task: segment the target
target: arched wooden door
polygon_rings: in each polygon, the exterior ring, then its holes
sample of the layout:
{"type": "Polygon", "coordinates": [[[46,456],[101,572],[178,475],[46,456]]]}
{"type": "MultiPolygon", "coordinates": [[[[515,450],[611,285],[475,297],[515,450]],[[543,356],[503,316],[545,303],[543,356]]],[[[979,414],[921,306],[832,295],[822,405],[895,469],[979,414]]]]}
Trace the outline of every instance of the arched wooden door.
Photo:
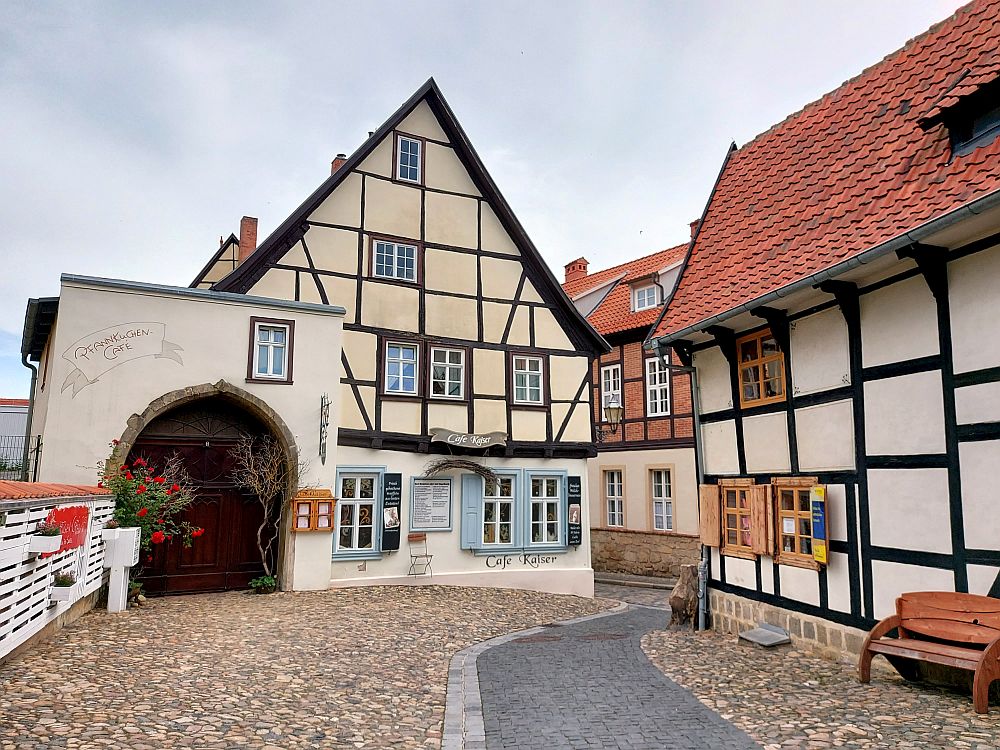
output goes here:
{"type": "Polygon", "coordinates": [[[177,594],[246,588],[250,580],[264,573],[256,541],[257,530],[263,519],[263,509],[256,499],[237,490],[231,478],[233,462],[230,452],[241,434],[267,434],[267,428],[234,405],[221,399],[206,399],[179,408],[156,418],[141,433],[129,455],[129,463],[141,456],[156,468],[162,467],[169,456],[179,453],[196,486],[197,499],[186,509],[184,519],[206,530],[189,549],[176,541],[154,546],[151,561],[144,561],[143,588],[150,594],[177,594]]]}

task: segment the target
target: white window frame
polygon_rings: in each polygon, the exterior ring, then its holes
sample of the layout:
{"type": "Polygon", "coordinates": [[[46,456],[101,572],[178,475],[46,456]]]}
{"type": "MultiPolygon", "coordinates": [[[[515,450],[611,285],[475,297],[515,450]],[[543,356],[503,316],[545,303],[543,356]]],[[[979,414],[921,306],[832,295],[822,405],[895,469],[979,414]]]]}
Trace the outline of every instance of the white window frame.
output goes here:
{"type": "Polygon", "coordinates": [[[563,481],[561,476],[541,474],[528,475],[526,483],[528,498],[527,506],[528,516],[528,532],[527,547],[563,545],[562,519],[563,493],[563,481]],[[533,539],[536,525],[539,527],[543,538],[537,541],[533,539]],[[550,527],[555,524],[555,539],[548,537],[550,527]],[[536,495],[535,489],[536,481],[543,494],[536,495]],[[535,518],[536,508],[540,511],[540,521],[535,518]],[[549,519],[549,512],[554,509],[554,519],[549,519]],[[553,486],[556,494],[550,494],[553,486]]]}
{"type": "Polygon", "coordinates": [[[517,502],[518,482],[515,476],[499,474],[495,486],[496,494],[488,494],[488,480],[483,480],[482,512],[480,521],[479,536],[480,545],[485,548],[512,546],[515,542],[517,531],[517,502]],[[510,482],[510,496],[502,495],[500,491],[504,481],[510,482]],[[507,541],[501,541],[501,528],[504,524],[509,528],[507,541]],[[487,541],[486,531],[488,526],[494,528],[494,541],[487,541]],[[487,520],[487,506],[493,506],[493,520],[487,520]],[[509,510],[508,520],[502,520],[503,514],[503,506],[507,506],[509,510]]]}
{"type": "Polygon", "coordinates": [[[372,260],[371,272],[373,277],[399,280],[411,283],[417,283],[418,279],[419,247],[415,244],[377,238],[373,238],[371,246],[372,260]],[[400,273],[401,249],[412,251],[412,258],[401,258],[405,261],[412,261],[404,264],[404,269],[412,272],[412,276],[400,273]],[[380,255],[390,258],[388,266],[383,262],[381,271],[379,267],[380,255]]]}
{"type": "Polygon", "coordinates": [[[418,396],[420,391],[420,347],[417,343],[390,340],[385,343],[385,355],[383,393],[390,395],[418,396]],[[401,349],[412,349],[414,353],[413,366],[413,390],[406,390],[402,388],[404,376],[403,371],[403,366],[411,361],[402,357],[391,358],[389,352],[391,347],[397,347],[401,349]],[[400,372],[398,376],[392,376],[389,371],[391,363],[398,363],[400,372]],[[400,389],[390,389],[390,377],[398,377],[400,384],[400,389]]]}
{"type": "Polygon", "coordinates": [[[357,554],[369,554],[379,552],[379,541],[377,524],[380,474],[376,473],[356,472],[346,472],[339,475],[337,481],[338,498],[336,503],[334,537],[334,553],[357,554]],[[361,528],[369,526],[360,523],[361,506],[371,505],[371,547],[358,547],[357,543],[361,528]],[[341,546],[341,533],[344,528],[341,519],[345,507],[352,507],[351,546],[341,546]],[[358,489],[354,498],[344,498],[343,486],[345,479],[354,479],[358,489]],[[360,485],[362,479],[372,479],[372,498],[363,498],[359,497],[360,485]]]}
{"type": "Polygon", "coordinates": [[[672,471],[668,468],[649,469],[650,494],[652,505],[652,513],[653,529],[657,531],[673,531],[672,471]]]}
{"type": "Polygon", "coordinates": [[[620,469],[603,470],[603,475],[605,498],[605,506],[607,526],[621,528],[625,527],[624,508],[624,472],[620,469]]]}
{"type": "Polygon", "coordinates": [[[664,362],[658,357],[645,359],[646,417],[666,416],[671,413],[670,404],[670,370],[664,362]]]}
{"type": "Polygon", "coordinates": [[[255,321],[254,325],[253,348],[253,378],[281,381],[287,381],[289,377],[289,347],[291,331],[289,325],[280,323],[261,321],[255,321]],[[260,337],[261,329],[268,329],[272,331],[281,330],[284,334],[284,342],[279,344],[273,341],[273,335],[269,336],[268,342],[261,342],[260,337]],[[275,350],[281,350],[282,356],[283,369],[281,373],[277,374],[273,372],[273,360],[275,350]],[[260,368],[260,350],[262,346],[267,350],[267,365],[263,373],[260,368]]]}
{"type": "Polygon", "coordinates": [[[633,312],[637,312],[654,308],[659,304],[658,298],[657,287],[655,284],[650,284],[639,287],[635,287],[632,291],[632,306],[633,312]],[[650,299],[647,293],[651,293],[652,297],[650,299]],[[642,303],[639,302],[642,297],[642,303]]]}
{"type": "MultiPolygon", "coordinates": [[[[422,172],[423,144],[421,140],[413,137],[402,134],[397,134],[395,147],[396,151],[396,179],[402,181],[415,184],[421,184],[422,172]],[[404,177],[401,172],[404,167],[402,163],[402,147],[404,143],[411,143],[416,145],[416,158],[415,177],[404,177]]],[[[406,165],[406,169],[413,169],[412,165],[406,165]]],[[[408,150],[407,156],[411,156],[408,150]]]]}
{"type": "Polygon", "coordinates": [[[466,350],[459,348],[437,347],[431,347],[429,360],[430,388],[429,396],[436,399],[457,400],[465,400],[466,350]],[[449,395],[448,386],[455,381],[450,377],[457,369],[459,391],[457,395],[449,395]],[[435,367],[443,367],[445,371],[445,379],[441,381],[435,379],[435,367]],[[445,394],[435,394],[434,389],[435,382],[443,382],[445,394]],[[446,362],[435,362],[436,353],[446,353],[446,362]],[[458,364],[451,363],[450,355],[455,353],[459,354],[460,360],[458,364]]]}
{"type": "Polygon", "coordinates": [[[541,356],[520,355],[514,354],[512,358],[512,396],[514,404],[540,406],[544,405],[544,362],[541,356]],[[518,382],[519,376],[524,376],[524,386],[521,387],[529,398],[519,399],[517,395],[519,389],[518,382]],[[537,388],[530,383],[533,376],[537,376],[537,386],[538,400],[530,398],[531,392],[537,388]],[[531,370],[528,362],[537,362],[538,370],[531,370]],[[519,361],[523,362],[522,367],[518,365],[519,361]]]}
{"type": "Polygon", "coordinates": [[[620,364],[602,366],[601,371],[601,420],[606,421],[603,409],[608,406],[624,406],[622,395],[622,372],[620,364]],[[611,402],[611,397],[617,397],[617,401],[611,402]]]}

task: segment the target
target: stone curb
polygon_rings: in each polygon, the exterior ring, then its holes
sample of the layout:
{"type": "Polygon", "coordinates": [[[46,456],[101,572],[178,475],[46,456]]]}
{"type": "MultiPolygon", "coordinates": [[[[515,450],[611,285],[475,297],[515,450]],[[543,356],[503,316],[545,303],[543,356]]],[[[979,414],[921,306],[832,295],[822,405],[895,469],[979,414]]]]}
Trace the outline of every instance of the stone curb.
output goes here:
{"type": "MultiPolygon", "coordinates": [[[[511,633],[476,644],[458,652],[450,662],[448,677],[445,714],[441,750],[486,750],[485,729],[477,663],[479,655],[489,649],[509,642],[515,639],[540,633],[546,631],[546,626],[537,626],[532,628],[511,633]]],[[[632,605],[622,602],[612,609],[591,615],[555,622],[554,625],[569,625],[623,613],[632,605]]]]}

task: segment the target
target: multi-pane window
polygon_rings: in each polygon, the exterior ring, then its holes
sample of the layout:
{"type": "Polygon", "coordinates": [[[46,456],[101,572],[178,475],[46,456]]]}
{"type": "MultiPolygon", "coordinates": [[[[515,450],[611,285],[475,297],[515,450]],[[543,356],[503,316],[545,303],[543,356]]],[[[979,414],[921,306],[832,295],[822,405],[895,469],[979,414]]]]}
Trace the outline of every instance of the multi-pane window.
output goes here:
{"type": "Polygon", "coordinates": [[[560,543],[560,479],[552,477],[532,477],[530,484],[530,515],[531,521],[530,538],[531,544],[560,543]]]}
{"type": "Polygon", "coordinates": [[[397,137],[397,179],[420,183],[421,141],[401,135],[397,137]]]}
{"type": "Polygon", "coordinates": [[[601,368],[601,395],[602,407],[613,406],[622,406],[621,365],[609,365],[601,368]]]}
{"type": "Polygon", "coordinates": [[[465,354],[464,350],[439,348],[433,347],[431,351],[431,396],[437,398],[449,398],[460,399],[464,397],[464,369],[465,354]]]}
{"type": "Polygon", "coordinates": [[[287,355],[289,331],[289,326],[259,323],[255,323],[255,347],[253,369],[254,377],[281,380],[287,379],[287,355]]]}
{"type": "Polygon", "coordinates": [[[506,544],[511,544],[513,537],[514,482],[512,477],[499,476],[495,481],[491,479],[485,480],[485,487],[483,503],[483,519],[482,541],[483,545],[506,544]]]}
{"type": "Polygon", "coordinates": [[[607,525],[613,527],[624,527],[623,475],[621,470],[609,470],[604,472],[607,519],[607,525]]]}
{"type": "Polygon", "coordinates": [[[746,487],[723,487],[723,550],[741,552],[752,553],[751,518],[751,508],[750,489],[746,487]]]}
{"type": "Polygon", "coordinates": [[[373,550],[375,541],[375,499],[376,475],[346,474],[340,477],[336,535],[337,551],[350,551],[373,550]]]}
{"type": "Polygon", "coordinates": [[[515,404],[543,404],[542,387],[542,359],[538,357],[516,356],[513,359],[514,400],[515,404]]]}
{"type": "Polygon", "coordinates": [[[650,470],[653,528],[660,531],[673,531],[673,515],[671,477],[669,469],[650,470]]]}
{"type": "Polygon", "coordinates": [[[803,556],[811,560],[813,556],[812,539],[812,520],[810,500],[810,488],[790,488],[777,486],[775,490],[778,495],[777,507],[778,511],[778,522],[779,556],[796,555],[803,556]]]}
{"type": "Polygon", "coordinates": [[[740,399],[743,406],[776,402],[784,399],[784,357],[776,341],[769,331],[765,330],[739,339],[737,343],[739,362],[740,399]]]}
{"type": "Polygon", "coordinates": [[[633,289],[633,311],[637,312],[655,307],[657,304],[657,288],[654,284],[647,286],[641,287],[633,289]]]}
{"type": "Polygon", "coordinates": [[[418,393],[417,383],[418,361],[418,349],[416,345],[395,343],[389,342],[386,347],[385,380],[385,392],[389,393],[414,395],[418,393]]]}
{"type": "Polygon", "coordinates": [[[659,358],[646,359],[646,394],[647,416],[661,416],[670,414],[670,372],[666,364],[659,358]]]}
{"type": "Polygon", "coordinates": [[[374,257],[373,274],[378,277],[400,279],[406,281],[416,281],[416,258],[417,250],[416,246],[380,240],[374,241],[374,257]]]}

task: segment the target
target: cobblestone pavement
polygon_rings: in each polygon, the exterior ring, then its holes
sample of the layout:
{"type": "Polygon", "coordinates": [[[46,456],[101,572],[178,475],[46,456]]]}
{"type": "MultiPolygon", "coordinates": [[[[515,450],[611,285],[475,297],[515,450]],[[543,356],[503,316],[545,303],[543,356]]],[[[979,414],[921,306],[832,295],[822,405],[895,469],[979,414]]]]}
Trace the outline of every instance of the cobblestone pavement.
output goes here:
{"type": "Polygon", "coordinates": [[[668,614],[662,610],[632,607],[625,613],[547,629],[544,633],[519,638],[482,653],[478,661],[487,749],[554,750],[585,748],[618,748],[624,750],[741,749],[759,747],[751,738],[697,701],[690,693],[663,676],[648,660],[639,645],[642,634],[665,626],[668,614]]]}
{"type": "Polygon", "coordinates": [[[663,589],[606,583],[595,583],[595,596],[607,599],[611,599],[639,605],[669,609],[670,589],[663,589]]]}
{"type": "Polygon", "coordinates": [[[231,593],[159,599],[122,615],[93,612],[20,657],[0,666],[0,750],[215,748],[439,748],[449,661],[454,653],[475,642],[536,625],[597,612],[611,606],[611,602],[517,591],[429,586],[425,587],[375,587],[265,596],[231,593]]]}
{"type": "MultiPolygon", "coordinates": [[[[987,717],[974,714],[970,693],[952,692],[922,684],[909,684],[887,668],[874,672],[871,685],[859,684],[852,666],[810,656],[784,646],[772,651],[737,644],[735,636],[707,633],[658,631],[648,633],[641,642],[648,656],[668,677],[691,690],[705,706],[717,711],[762,743],[767,750],[782,748],[920,748],[965,748],[979,750],[1000,748],[1000,711],[994,702],[987,717]]],[[[873,668],[883,660],[876,658],[873,668]]]]}

